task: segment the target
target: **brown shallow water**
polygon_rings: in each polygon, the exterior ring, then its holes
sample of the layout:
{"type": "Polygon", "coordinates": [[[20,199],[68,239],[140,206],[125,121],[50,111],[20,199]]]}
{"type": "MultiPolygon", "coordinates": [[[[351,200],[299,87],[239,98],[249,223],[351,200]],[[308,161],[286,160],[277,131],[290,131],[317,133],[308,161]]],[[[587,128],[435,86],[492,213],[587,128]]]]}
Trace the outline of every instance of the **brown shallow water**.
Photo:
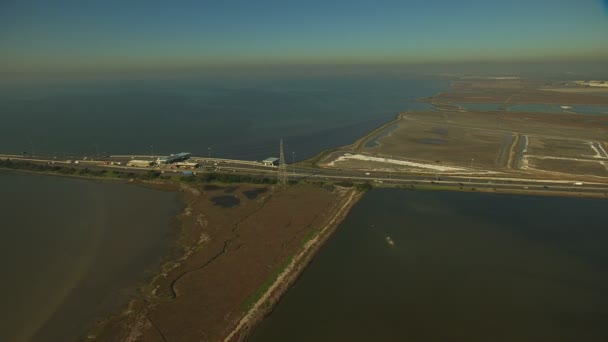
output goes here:
{"type": "Polygon", "coordinates": [[[136,291],[136,287],[161,261],[162,256],[169,252],[172,222],[180,207],[176,193],[149,189],[127,184],[4,172],[0,172],[0,216],[2,220],[0,227],[0,268],[2,272],[0,291],[4,296],[0,310],[0,341],[71,341],[80,338],[95,319],[114,312],[127,302],[136,291]]]}
{"type": "Polygon", "coordinates": [[[257,329],[249,341],[602,341],[608,341],[608,216],[608,200],[449,192],[415,191],[384,189],[373,190],[360,201],[270,316],[257,329]]]}

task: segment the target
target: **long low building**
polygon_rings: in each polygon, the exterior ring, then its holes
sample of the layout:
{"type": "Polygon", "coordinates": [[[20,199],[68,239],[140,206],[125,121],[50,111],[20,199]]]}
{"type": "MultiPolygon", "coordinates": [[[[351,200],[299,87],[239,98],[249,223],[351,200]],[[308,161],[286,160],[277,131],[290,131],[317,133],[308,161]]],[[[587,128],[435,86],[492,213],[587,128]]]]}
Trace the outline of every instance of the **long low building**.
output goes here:
{"type": "Polygon", "coordinates": [[[126,166],[133,167],[150,167],[153,163],[152,161],[144,160],[135,160],[135,159],[127,162],[126,166]]]}
{"type": "Polygon", "coordinates": [[[189,159],[191,155],[190,153],[182,152],[183,153],[173,154],[167,157],[158,158],[157,161],[158,164],[172,164],[172,163],[185,161],[189,159]]]}
{"type": "Polygon", "coordinates": [[[201,165],[199,163],[191,162],[177,162],[173,164],[173,165],[178,168],[183,168],[192,169],[197,168],[201,165]]]}

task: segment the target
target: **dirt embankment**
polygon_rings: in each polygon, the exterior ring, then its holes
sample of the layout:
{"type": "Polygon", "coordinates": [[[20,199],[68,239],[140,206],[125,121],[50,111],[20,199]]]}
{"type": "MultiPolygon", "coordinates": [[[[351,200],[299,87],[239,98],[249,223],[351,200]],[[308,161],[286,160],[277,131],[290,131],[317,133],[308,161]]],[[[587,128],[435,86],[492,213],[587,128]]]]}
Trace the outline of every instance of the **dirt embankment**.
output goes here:
{"type": "Polygon", "coordinates": [[[359,200],[362,195],[360,192],[350,190],[348,191],[342,191],[343,198],[332,217],[327,221],[325,225],[316,232],[303,244],[302,248],[290,261],[268,288],[253,305],[251,309],[238,323],[234,329],[226,338],[223,342],[235,342],[245,340],[254,327],[262,321],[265,316],[269,314],[280,299],[295,282],[319,250],[335,230],[339,224],[346,216],[354,204],[359,200]]]}
{"type": "Polygon", "coordinates": [[[351,144],[337,148],[325,150],[313,157],[305,161],[301,162],[301,164],[307,164],[314,167],[317,167],[335,159],[337,155],[339,155],[345,151],[359,151],[363,149],[366,143],[387,129],[401,121],[404,115],[405,115],[409,112],[402,112],[396,116],[393,120],[382,125],[361,137],[351,144]]]}
{"type": "Polygon", "coordinates": [[[350,145],[342,147],[342,149],[351,149],[357,151],[361,150],[366,143],[371,139],[385,130],[401,121],[402,117],[408,113],[406,112],[402,112],[396,116],[396,118],[384,124],[363,136],[350,145]]]}
{"type": "Polygon", "coordinates": [[[228,336],[244,336],[267,312],[296,278],[314,252],[340,221],[358,197],[353,190],[307,185],[297,185],[285,189],[254,186],[237,186],[225,187],[180,185],[180,189],[185,207],[179,218],[181,225],[179,245],[183,247],[183,256],[164,265],[161,273],[144,289],[141,298],[133,300],[124,312],[101,323],[89,336],[89,340],[100,341],[222,341],[228,336]],[[278,280],[269,285],[269,280],[278,280]]]}

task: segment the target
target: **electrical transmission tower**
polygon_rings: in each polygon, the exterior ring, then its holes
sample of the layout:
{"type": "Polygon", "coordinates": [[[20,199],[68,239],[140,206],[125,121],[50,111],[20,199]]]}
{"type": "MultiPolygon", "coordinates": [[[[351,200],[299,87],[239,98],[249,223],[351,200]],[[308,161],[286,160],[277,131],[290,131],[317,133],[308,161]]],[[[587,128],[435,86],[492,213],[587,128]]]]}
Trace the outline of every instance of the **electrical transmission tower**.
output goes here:
{"type": "Polygon", "coordinates": [[[277,180],[277,184],[283,187],[287,187],[287,166],[285,162],[283,143],[283,141],[281,138],[280,143],[280,151],[279,162],[277,180]]]}

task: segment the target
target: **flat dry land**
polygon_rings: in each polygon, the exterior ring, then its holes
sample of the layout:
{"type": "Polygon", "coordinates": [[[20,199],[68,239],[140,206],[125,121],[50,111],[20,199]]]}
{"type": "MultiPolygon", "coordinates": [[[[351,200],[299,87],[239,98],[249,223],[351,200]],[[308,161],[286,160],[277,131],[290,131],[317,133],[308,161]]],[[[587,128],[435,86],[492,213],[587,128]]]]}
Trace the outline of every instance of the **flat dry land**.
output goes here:
{"type": "Polygon", "coordinates": [[[486,90],[490,89],[503,90],[511,90],[509,91],[524,89],[535,89],[543,84],[539,82],[532,82],[528,80],[520,79],[507,80],[487,79],[471,79],[461,80],[463,79],[452,82],[451,87],[454,91],[486,90]]]}
{"type": "Polygon", "coordinates": [[[600,93],[591,88],[580,88],[576,91],[564,92],[553,91],[560,88],[551,87],[551,84],[524,80],[477,80],[475,81],[456,81],[452,83],[450,92],[446,92],[440,93],[424,100],[440,106],[444,106],[462,103],[488,103],[511,104],[549,104],[572,105],[608,105],[608,96],[604,96],[600,93]]]}
{"type": "Polygon", "coordinates": [[[597,115],[496,112],[464,112],[431,111],[427,112],[404,113],[383,132],[377,132],[362,139],[354,148],[339,150],[321,161],[320,166],[350,169],[462,174],[467,173],[500,173],[532,177],[538,176],[555,178],[588,177],[595,180],[599,177],[608,177],[608,152],[606,148],[608,137],[608,116],[597,115]]]}
{"type": "Polygon", "coordinates": [[[586,93],[602,95],[608,95],[608,87],[579,87],[581,86],[573,87],[561,87],[549,86],[547,87],[543,87],[539,89],[541,90],[558,92],[569,93],[586,93]]]}
{"type": "MultiPolygon", "coordinates": [[[[336,226],[353,203],[354,190],[311,185],[296,185],[285,189],[244,185],[225,187],[180,185],[186,209],[179,217],[182,228],[180,244],[183,248],[183,255],[178,259],[164,265],[162,272],[144,291],[142,298],[134,300],[124,312],[103,322],[91,332],[89,339],[101,341],[220,341],[227,337],[238,325],[241,331],[231,339],[238,340],[243,336],[244,326],[250,323],[241,320],[263,295],[269,283],[315,235],[323,227],[336,226]]],[[[272,303],[265,302],[261,309],[270,309],[272,303]]],[[[260,310],[259,302],[256,308],[260,310]]]]}
{"type": "Polygon", "coordinates": [[[432,98],[432,102],[436,102],[441,104],[464,103],[492,103],[525,104],[554,104],[567,105],[571,104],[594,105],[608,105],[608,97],[583,93],[568,93],[564,92],[557,94],[557,92],[536,90],[525,90],[523,89],[514,94],[507,91],[493,91],[461,92],[442,93],[437,95],[432,98]]]}
{"type": "Polygon", "coordinates": [[[537,170],[541,172],[551,173],[558,169],[560,173],[565,173],[581,175],[608,175],[608,163],[602,163],[586,160],[575,160],[546,158],[526,157],[526,168],[537,170]]]}
{"type": "Polygon", "coordinates": [[[360,139],[356,143],[327,154],[318,162],[319,166],[358,170],[407,172],[462,175],[468,174],[517,176],[529,178],[574,179],[604,181],[608,178],[608,116],[567,113],[539,113],[513,112],[502,109],[515,104],[561,104],[608,105],[608,97],[584,92],[564,93],[540,90],[544,87],[559,86],[549,82],[533,81],[514,78],[478,78],[461,78],[452,82],[450,91],[419,100],[433,103],[435,111],[402,113],[398,119],[360,139]],[[467,110],[458,104],[477,103],[497,104],[496,110],[467,110]]]}

